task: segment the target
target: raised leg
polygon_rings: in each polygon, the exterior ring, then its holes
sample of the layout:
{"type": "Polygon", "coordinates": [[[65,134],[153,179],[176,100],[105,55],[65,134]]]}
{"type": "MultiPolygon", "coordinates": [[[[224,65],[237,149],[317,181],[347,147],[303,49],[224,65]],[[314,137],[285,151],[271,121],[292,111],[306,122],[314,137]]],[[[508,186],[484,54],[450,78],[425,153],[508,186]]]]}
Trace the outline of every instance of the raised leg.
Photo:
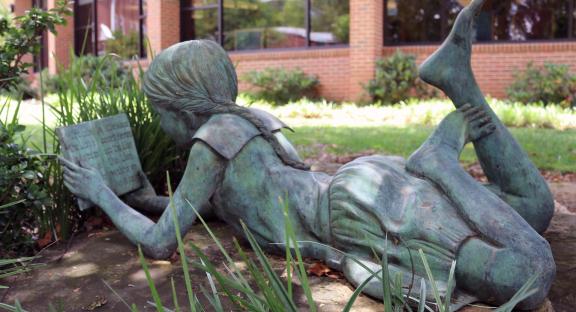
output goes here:
{"type": "Polygon", "coordinates": [[[473,141],[476,153],[481,165],[491,184],[490,189],[513,207],[537,232],[541,233],[548,227],[554,211],[554,204],[552,195],[545,180],[510,133],[497,117],[487,103],[474,78],[471,67],[471,60],[472,40],[475,18],[485,0],[475,0],[461,12],[450,35],[438,51],[422,64],[420,71],[420,75],[423,80],[443,90],[452,100],[457,108],[467,104],[477,107],[486,112],[495,128],[494,134],[473,141]]]}
{"type": "Polygon", "coordinates": [[[472,238],[463,244],[457,255],[457,279],[459,287],[470,292],[484,301],[489,301],[500,304],[510,299],[526,280],[536,273],[539,277],[536,286],[540,289],[537,293],[522,303],[523,308],[533,308],[544,300],[555,274],[555,267],[549,245],[513,208],[491,191],[472,178],[458,163],[458,158],[468,136],[484,139],[496,134],[490,132],[495,130],[491,124],[484,119],[477,109],[465,106],[447,116],[430,138],[409,158],[406,169],[435,183],[451,200],[471,227],[479,234],[477,238],[472,238]]]}

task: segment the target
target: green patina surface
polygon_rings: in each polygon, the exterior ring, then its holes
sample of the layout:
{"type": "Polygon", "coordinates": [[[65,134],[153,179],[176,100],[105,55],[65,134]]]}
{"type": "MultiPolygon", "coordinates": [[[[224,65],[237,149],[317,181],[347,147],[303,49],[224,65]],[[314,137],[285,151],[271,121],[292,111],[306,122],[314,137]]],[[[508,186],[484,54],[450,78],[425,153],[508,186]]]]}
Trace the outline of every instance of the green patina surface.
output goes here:
{"type": "MultiPolygon", "coordinates": [[[[425,62],[421,69],[420,78],[444,91],[453,101],[457,110],[449,114],[419,149],[406,160],[396,157],[373,156],[360,158],[344,166],[333,176],[307,171],[292,146],[280,131],[281,125],[274,117],[235,105],[237,82],[233,66],[221,47],[209,41],[193,41],[177,44],[159,54],[152,63],[144,81],[144,90],[161,117],[163,129],[179,143],[191,145],[189,161],[183,178],[174,195],[174,210],[165,208],[167,203],[149,187],[128,196],[123,202],[106,185],[97,171],[64,161],[66,181],[72,192],[102,208],[117,226],[133,243],[142,245],[148,256],[159,258],[168,257],[175,249],[174,221],[178,222],[182,231],[188,231],[196,218],[192,206],[204,211],[214,210],[217,216],[239,230],[242,219],[264,247],[277,250],[285,240],[283,206],[280,199],[290,207],[289,217],[297,232],[304,255],[324,260],[333,267],[344,272],[349,281],[358,286],[367,278],[367,271],[356,263],[312,242],[323,243],[362,258],[368,267],[378,267],[373,251],[388,258],[391,270],[426,276],[417,251],[424,250],[443,291],[452,260],[456,262],[457,293],[494,303],[502,303],[512,297],[531,275],[538,274],[536,293],[521,303],[521,308],[534,308],[544,300],[556,272],[549,245],[539,234],[547,228],[553,212],[553,200],[545,182],[527,156],[487,104],[474,79],[470,64],[473,24],[484,0],[475,0],[460,14],[450,35],[440,49],[425,62]],[[458,161],[464,145],[470,141],[489,180],[490,185],[480,185],[461,168],[458,161]],[[156,224],[132,208],[163,212],[156,224]]],[[[382,297],[381,283],[374,281],[363,292],[376,297],[382,297]]]]}

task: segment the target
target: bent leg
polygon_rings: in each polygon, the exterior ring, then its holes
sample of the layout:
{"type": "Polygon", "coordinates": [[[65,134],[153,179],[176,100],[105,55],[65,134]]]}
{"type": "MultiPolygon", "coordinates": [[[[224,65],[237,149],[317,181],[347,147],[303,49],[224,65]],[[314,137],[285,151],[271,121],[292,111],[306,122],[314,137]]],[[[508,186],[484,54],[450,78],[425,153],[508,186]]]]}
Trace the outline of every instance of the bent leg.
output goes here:
{"type": "Polygon", "coordinates": [[[505,202],[474,179],[458,165],[457,160],[459,153],[455,153],[452,147],[448,146],[443,142],[437,143],[429,141],[426,145],[409,159],[407,166],[408,171],[416,169],[427,178],[439,186],[452,201],[470,226],[478,233],[481,238],[474,238],[464,243],[457,255],[457,279],[459,288],[470,292],[481,299],[500,304],[510,299],[534,273],[539,275],[536,284],[538,292],[523,302],[521,306],[525,308],[532,308],[543,301],[555,276],[555,266],[549,244],[517,213],[505,202]]]}
{"type": "Polygon", "coordinates": [[[459,14],[452,31],[440,49],[420,66],[420,75],[422,79],[444,91],[452,100],[457,108],[461,107],[467,103],[473,106],[480,107],[488,116],[495,127],[494,133],[473,142],[479,161],[491,184],[491,189],[512,206],[537,232],[542,233],[548,226],[553,214],[554,208],[553,197],[545,181],[526,154],[489,106],[486,101],[475,80],[471,67],[471,56],[475,17],[479,12],[485,0],[475,0],[459,14]]]}
{"type": "Polygon", "coordinates": [[[425,177],[437,185],[452,201],[468,224],[477,232],[482,239],[474,238],[465,243],[457,255],[457,279],[459,287],[470,292],[484,300],[492,300],[496,303],[504,303],[534,274],[540,275],[535,285],[540,291],[523,302],[522,307],[532,307],[542,302],[548,291],[555,274],[555,266],[549,245],[513,208],[495,194],[476,181],[459,166],[458,159],[464,141],[462,130],[456,131],[465,121],[460,110],[449,115],[441,124],[428,141],[410,157],[407,163],[407,170],[425,177]]]}

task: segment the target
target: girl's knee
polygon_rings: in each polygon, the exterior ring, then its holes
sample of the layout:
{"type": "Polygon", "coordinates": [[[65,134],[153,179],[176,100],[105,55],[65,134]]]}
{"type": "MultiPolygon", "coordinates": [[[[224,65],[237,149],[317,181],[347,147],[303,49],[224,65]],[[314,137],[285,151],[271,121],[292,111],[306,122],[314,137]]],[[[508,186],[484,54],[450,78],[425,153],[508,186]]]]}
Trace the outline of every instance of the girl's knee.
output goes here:
{"type": "Polygon", "coordinates": [[[534,284],[528,289],[535,289],[535,292],[529,297],[521,302],[517,307],[520,309],[533,309],[537,308],[543,303],[547,296],[556,274],[556,268],[550,246],[546,240],[542,238],[535,242],[532,242],[531,251],[518,256],[525,258],[519,263],[528,263],[523,269],[523,275],[519,276],[520,282],[516,286],[515,293],[531,279],[535,278],[534,284]]]}
{"type": "Polygon", "coordinates": [[[555,276],[555,265],[549,245],[543,238],[539,237],[531,240],[518,241],[518,246],[507,248],[499,248],[491,245],[479,239],[470,240],[462,247],[457,259],[457,279],[460,285],[482,300],[501,305],[509,300],[531,279],[536,279],[529,289],[537,289],[533,294],[518,305],[519,309],[529,309],[538,307],[545,299],[555,276]]]}

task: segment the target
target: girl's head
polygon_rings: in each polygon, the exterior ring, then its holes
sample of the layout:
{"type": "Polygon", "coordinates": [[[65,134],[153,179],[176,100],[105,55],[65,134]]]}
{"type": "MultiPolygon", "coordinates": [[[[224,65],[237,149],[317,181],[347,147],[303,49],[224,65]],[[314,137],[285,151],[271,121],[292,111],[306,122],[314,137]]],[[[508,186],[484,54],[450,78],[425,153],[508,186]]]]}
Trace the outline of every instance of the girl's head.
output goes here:
{"type": "Polygon", "coordinates": [[[155,57],[146,73],[143,86],[146,94],[154,107],[175,112],[186,112],[198,114],[209,114],[217,109],[223,103],[234,103],[237,96],[238,89],[236,72],[227,54],[217,43],[207,40],[193,40],[176,44],[164,50],[155,57]]]}
{"type": "Polygon", "coordinates": [[[158,54],[151,63],[144,78],[143,89],[151,103],[160,116],[162,128],[180,145],[188,145],[192,143],[194,132],[213,114],[225,113],[238,115],[251,123],[261,132],[263,137],[269,142],[280,159],[287,165],[301,169],[308,169],[306,165],[290,158],[277,139],[258,117],[246,108],[236,105],[235,101],[238,93],[237,77],[234,67],[225,51],[216,42],[204,40],[194,40],[176,44],[158,54]]]}

